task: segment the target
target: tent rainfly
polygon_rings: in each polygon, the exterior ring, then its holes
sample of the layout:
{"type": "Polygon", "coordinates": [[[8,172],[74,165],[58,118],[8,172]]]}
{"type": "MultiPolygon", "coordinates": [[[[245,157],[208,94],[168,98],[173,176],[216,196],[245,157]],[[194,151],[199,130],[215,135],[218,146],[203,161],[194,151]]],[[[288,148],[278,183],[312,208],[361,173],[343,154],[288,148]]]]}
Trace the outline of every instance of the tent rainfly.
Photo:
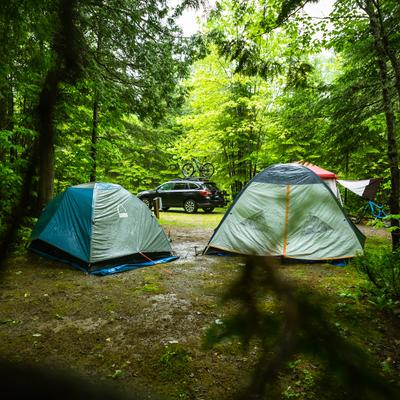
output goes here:
{"type": "Polygon", "coordinates": [[[331,190],[334,194],[339,200],[340,203],[343,204],[341,197],[340,192],[337,186],[337,182],[338,176],[334,173],[330,171],[324,169],[311,163],[303,161],[299,161],[298,163],[305,166],[306,167],[311,170],[319,176],[323,181],[331,190]]]}
{"type": "Polygon", "coordinates": [[[251,180],[236,198],[212,236],[204,252],[210,254],[225,252],[253,255],[281,256],[285,258],[313,260],[346,259],[363,252],[365,237],[347,217],[338,200],[318,176],[310,169],[296,163],[290,164],[276,164],[262,171],[251,180]]]}
{"type": "Polygon", "coordinates": [[[383,178],[375,178],[360,180],[340,180],[335,173],[331,172],[320,167],[304,161],[299,161],[298,163],[305,166],[310,169],[317,174],[332,191],[336,196],[341,204],[343,203],[337,183],[361,197],[370,200],[374,199],[380,184],[383,178]]]}
{"type": "Polygon", "coordinates": [[[141,266],[171,261],[179,257],[173,256],[169,240],[149,209],[141,201],[119,185],[107,183],[90,183],[70,187],[53,199],[43,211],[32,233],[29,249],[43,255],[72,265],[77,268],[96,275],[106,275],[131,269],[141,266]]]}

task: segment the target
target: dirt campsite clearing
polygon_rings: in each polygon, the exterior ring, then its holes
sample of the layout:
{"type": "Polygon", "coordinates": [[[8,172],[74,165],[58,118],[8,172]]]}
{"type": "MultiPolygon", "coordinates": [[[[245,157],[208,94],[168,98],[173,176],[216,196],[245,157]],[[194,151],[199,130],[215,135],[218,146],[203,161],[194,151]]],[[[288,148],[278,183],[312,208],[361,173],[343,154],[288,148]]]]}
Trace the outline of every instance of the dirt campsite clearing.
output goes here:
{"type": "MultiPolygon", "coordinates": [[[[210,214],[200,213],[191,215],[176,211],[161,213],[161,224],[171,238],[173,247],[180,259],[172,263],[143,268],[105,277],[90,276],[67,266],[21,250],[10,260],[0,283],[0,356],[9,360],[36,363],[71,369],[93,380],[109,381],[126,390],[139,389],[151,398],[154,393],[174,399],[217,399],[228,398],[247,382],[257,357],[257,346],[252,346],[245,352],[237,341],[226,342],[211,350],[204,350],[202,345],[205,332],[213,324],[219,324],[236,306],[229,304],[221,304],[220,299],[228,284],[233,281],[244,265],[242,258],[232,257],[195,256],[201,251],[223,215],[223,210],[210,214]]],[[[389,377],[398,374],[400,334],[398,320],[393,316],[383,312],[365,298],[362,290],[363,280],[351,266],[337,267],[327,264],[293,264],[280,267],[281,273],[288,279],[296,280],[300,286],[324,295],[326,312],[340,331],[372,355],[378,367],[389,377]]],[[[316,392],[320,373],[318,365],[299,356],[287,369],[280,379],[285,399],[318,399],[316,392]]],[[[368,237],[368,245],[389,245],[389,236],[385,231],[367,227],[360,227],[368,237]]],[[[326,399],[334,398],[335,393],[326,392],[326,399]]],[[[267,302],[266,307],[273,307],[272,296],[267,302]]]]}

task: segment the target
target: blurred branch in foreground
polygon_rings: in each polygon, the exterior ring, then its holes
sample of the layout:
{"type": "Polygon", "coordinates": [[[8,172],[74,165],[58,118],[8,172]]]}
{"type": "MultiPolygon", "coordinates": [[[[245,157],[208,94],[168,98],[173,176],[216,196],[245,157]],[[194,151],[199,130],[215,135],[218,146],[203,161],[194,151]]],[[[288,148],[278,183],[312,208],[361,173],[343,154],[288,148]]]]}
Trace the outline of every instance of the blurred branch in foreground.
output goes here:
{"type": "Polygon", "coordinates": [[[39,365],[24,363],[19,364],[0,359],[1,393],[3,399],[23,400],[32,399],[48,400],[52,399],[65,400],[140,400],[148,399],[161,400],[161,398],[156,396],[148,391],[145,393],[137,389],[129,392],[125,392],[113,385],[102,382],[91,382],[86,378],[69,370],[59,369],[52,365],[43,364],[39,365]]]}
{"type": "Polygon", "coordinates": [[[373,362],[361,349],[344,338],[330,321],[323,311],[324,298],[312,293],[305,293],[291,283],[282,279],[276,268],[273,259],[264,257],[249,257],[241,276],[229,289],[223,298],[224,302],[233,301],[239,304],[237,313],[225,320],[223,324],[214,326],[209,330],[205,340],[206,346],[210,347],[232,337],[237,337],[246,349],[252,340],[256,340],[260,347],[259,356],[249,384],[237,395],[236,400],[265,399],[281,398],[281,393],[277,393],[279,375],[289,362],[300,354],[313,357],[321,361],[330,380],[337,381],[337,395],[341,398],[371,400],[400,398],[400,389],[386,381],[372,366],[373,362]],[[279,303],[281,311],[272,313],[263,306],[267,294],[272,295],[279,303]]]}

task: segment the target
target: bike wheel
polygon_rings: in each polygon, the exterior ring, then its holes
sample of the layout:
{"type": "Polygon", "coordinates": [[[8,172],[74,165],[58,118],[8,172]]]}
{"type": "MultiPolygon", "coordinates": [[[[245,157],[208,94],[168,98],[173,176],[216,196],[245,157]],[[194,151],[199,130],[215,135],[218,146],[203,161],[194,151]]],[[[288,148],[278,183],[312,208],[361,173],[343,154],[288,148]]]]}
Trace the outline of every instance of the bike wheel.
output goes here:
{"type": "Polygon", "coordinates": [[[368,208],[366,207],[360,210],[359,210],[355,217],[355,221],[354,219],[355,224],[359,224],[363,222],[364,218],[365,219],[368,212],[368,208]]]}
{"type": "Polygon", "coordinates": [[[214,168],[212,164],[208,162],[205,162],[200,168],[200,172],[202,177],[206,178],[210,178],[214,173],[214,168]]]}
{"type": "Polygon", "coordinates": [[[194,174],[195,170],[195,169],[192,163],[188,162],[183,165],[181,169],[182,172],[185,177],[190,177],[194,174]]]}

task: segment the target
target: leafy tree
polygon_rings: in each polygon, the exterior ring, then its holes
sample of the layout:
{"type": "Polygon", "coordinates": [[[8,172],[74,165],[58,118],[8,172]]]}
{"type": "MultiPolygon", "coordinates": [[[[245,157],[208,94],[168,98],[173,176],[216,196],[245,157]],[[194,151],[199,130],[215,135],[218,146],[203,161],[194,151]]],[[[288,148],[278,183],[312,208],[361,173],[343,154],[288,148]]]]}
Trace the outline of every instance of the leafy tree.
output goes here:
{"type": "MultiPolygon", "coordinates": [[[[182,37],[180,29],[175,23],[173,13],[164,1],[154,0],[145,2],[126,0],[90,3],[82,9],[87,18],[85,26],[90,63],[90,68],[86,69],[87,81],[86,85],[92,99],[91,146],[92,169],[91,180],[96,179],[96,163],[97,131],[99,127],[110,114],[111,109],[115,121],[124,114],[131,113],[156,123],[161,121],[168,111],[177,107],[183,100],[183,93],[176,89],[180,78],[185,76],[191,58],[194,54],[191,40],[182,37]]],[[[193,1],[188,3],[197,4],[193,1]]]]}
{"type": "MultiPolygon", "coordinates": [[[[266,78],[277,77],[280,73],[284,73],[289,83],[299,86],[306,87],[308,83],[307,78],[311,71],[309,64],[302,54],[309,49],[313,39],[314,25],[306,18],[298,18],[298,12],[307,2],[296,0],[271,1],[267,0],[245,2],[234,1],[228,13],[226,2],[219,2],[217,13],[220,19],[228,15],[236,32],[219,30],[214,31],[214,36],[221,52],[236,64],[236,70],[252,76],[256,75],[266,78]],[[264,52],[260,43],[267,38],[271,40],[276,32],[286,31],[290,40],[287,52],[283,51],[281,57],[271,57],[271,53],[264,52]]],[[[398,51],[398,19],[391,17],[399,14],[399,3],[392,0],[336,0],[335,11],[330,18],[335,24],[335,29],[331,35],[332,41],[338,51],[346,49],[357,52],[351,56],[359,59],[358,66],[365,76],[373,76],[380,87],[381,94],[380,99],[381,109],[386,121],[387,161],[390,171],[391,188],[389,198],[390,212],[395,215],[399,214],[399,180],[398,155],[396,137],[396,113],[400,97],[398,51]]],[[[392,241],[394,249],[400,242],[400,234],[398,228],[398,220],[392,218],[392,241]]],[[[377,113],[371,113],[372,107],[365,106],[370,109],[368,119],[361,122],[365,126],[370,126],[377,113]]],[[[351,133],[359,133],[363,130],[350,129],[351,133]]],[[[354,149],[350,147],[344,152],[348,155],[354,149]]],[[[326,25],[321,25],[320,29],[324,29],[326,25]]],[[[350,144],[347,139],[342,142],[350,144]]],[[[373,96],[376,99],[376,90],[373,96]]]]}
{"type": "Polygon", "coordinates": [[[231,190],[234,195],[241,190],[243,184],[253,177],[260,167],[269,163],[273,158],[267,150],[266,138],[267,134],[266,123],[266,110],[268,106],[268,98],[272,101],[271,90],[265,82],[258,78],[251,78],[235,72],[233,66],[219,57],[212,48],[209,55],[195,64],[193,74],[188,83],[190,95],[186,108],[179,120],[186,132],[185,136],[179,140],[176,146],[178,154],[184,159],[190,156],[202,157],[215,163],[217,167],[216,179],[224,182],[224,187],[231,190]]]}
{"type": "MultiPolygon", "coordinates": [[[[38,210],[52,197],[55,160],[62,160],[62,154],[66,155],[65,165],[73,160],[64,152],[66,143],[63,133],[68,130],[70,143],[82,143],[79,152],[73,156],[76,170],[84,170],[80,179],[75,175],[74,182],[96,178],[99,141],[111,140],[123,125],[124,115],[131,114],[136,115],[148,126],[160,123],[166,114],[180,105],[184,94],[179,88],[179,81],[186,73],[192,58],[196,56],[195,39],[183,37],[174,20],[186,5],[198,5],[198,0],[185,1],[177,10],[172,10],[163,0],[142,1],[130,0],[122,1],[77,1],[74,18],[81,40],[80,44],[84,50],[77,55],[76,64],[81,64],[85,56],[84,72],[78,86],[74,87],[69,82],[72,77],[59,80],[58,76],[66,67],[57,58],[58,47],[63,47],[56,34],[59,26],[58,1],[52,0],[41,2],[34,0],[11,1],[0,11],[0,29],[6,45],[0,70],[0,85],[2,89],[0,99],[0,131],[5,142],[2,160],[5,168],[0,172],[9,179],[10,187],[21,180],[21,169],[25,164],[18,161],[27,157],[34,141],[35,131],[42,130],[52,131],[54,121],[58,135],[52,137],[52,141],[41,136],[39,142],[41,154],[38,170],[38,210]],[[50,86],[58,87],[54,98],[46,88],[50,86]],[[111,126],[118,127],[109,134],[107,129],[111,126]],[[42,119],[47,109],[48,113],[47,121],[42,119]],[[16,174],[14,178],[8,172],[9,168],[16,174]]],[[[12,193],[17,194],[18,186],[12,193]]]]}
{"type": "MultiPolygon", "coordinates": [[[[337,1],[333,16],[336,26],[333,43],[338,50],[349,60],[347,70],[348,74],[356,75],[357,83],[352,78],[353,86],[348,85],[348,99],[353,102],[353,108],[349,115],[353,116],[353,128],[358,123],[364,127],[363,131],[375,132],[375,137],[382,142],[382,134],[386,131],[385,137],[387,158],[378,162],[384,167],[388,167],[390,171],[390,183],[389,206],[392,214],[399,214],[399,178],[398,155],[396,133],[398,129],[396,119],[396,110],[400,97],[398,96],[396,71],[398,67],[394,56],[395,50],[396,35],[389,35],[387,29],[393,29],[393,19],[388,14],[392,12],[396,14],[398,6],[392,1],[343,1],[337,1]],[[343,19],[343,15],[350,15],[354,18],[343,19]],[[385,125],[380,122],[384,117],[385,125]],[[394,80],[392,77],[391,68],[394,73],[394,80]],[[389,16],[386,22],[385,14],[389,16]],[[356,36],[358,41],[353,43],[356,36]],[[354,102],[358,105],[354,108],[354,102]],[[380,92],[380,97],[376,96],[380,92]]],[[[392,232],[392,239],[393,249],[399,246],[398,220],[392,219],[391,223],[394,228],[392,232]]],[[[377,143],[374,148],[378,151],[382,143],[377,143]]]]}
{"type": "Polygon", "coordinates": [[[14,200],[9,217],[7,226],[0,244],[0,264],[4,261],[8,251],[15,238],[15,234],[20,226],[32,199],[34,168],[38,163],[41,168],[48,166],[47,162],[52,159],[52,154],[44,153],[54,144],[53,114],[60,95],[59,88],[61,83],[76,80],[81,70],[80,57],[82,53],[80,46],[80,36],[76,28],[77,24],[76,17],[77,1],[61,1],[56,4],[56,13],[58,22],[57,27],[52,34],[52,44],[54,48],[55,61],[46,74],[39,96],[37,108],[37,123],[39,134],[34,144],[32,155],[22,183],[22,191],[19,200],[14,200]]]}

